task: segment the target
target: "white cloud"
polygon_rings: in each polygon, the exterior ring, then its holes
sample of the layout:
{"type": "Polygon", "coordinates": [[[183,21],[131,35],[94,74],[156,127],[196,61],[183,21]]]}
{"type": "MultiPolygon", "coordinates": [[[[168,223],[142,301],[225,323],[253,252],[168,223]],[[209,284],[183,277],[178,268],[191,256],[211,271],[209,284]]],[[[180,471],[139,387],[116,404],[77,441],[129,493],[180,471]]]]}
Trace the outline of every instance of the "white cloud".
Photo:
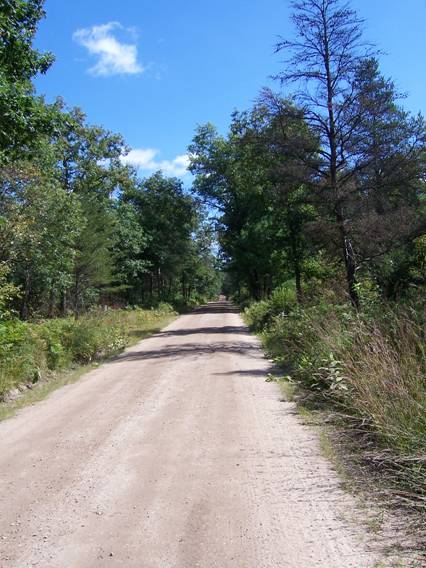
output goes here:
{"type": "Polygon", "coordinates": [[[118,22],[110,22],[110,23],[77,30],[73,35],[73,39],[78,43],[86,48],[91,55],[97,57],[97,63],[89,69],[89,73],[98,76],[107,76],[123,74],[138,74],[143,72],[144,68],[138,61],[138,56],[136,44],[123,43],[118,40],[114,32],[120,31],[124,31],[135,40],[135,30],[132,28],[126,29],[118,22]]]}
{"type": "Polygon", "coordinates": [[[189,157],[185,154],[179,155],[172,160],[159,160],[158,157],[160,153],[159,150],[148,148],[144,149],[132,149],[127,155],[122,157],[122,162],[137,167],[138,169],[150,172],[161,170],[164,174],[174,176],[182,176],[188,173],[189,157]]]}

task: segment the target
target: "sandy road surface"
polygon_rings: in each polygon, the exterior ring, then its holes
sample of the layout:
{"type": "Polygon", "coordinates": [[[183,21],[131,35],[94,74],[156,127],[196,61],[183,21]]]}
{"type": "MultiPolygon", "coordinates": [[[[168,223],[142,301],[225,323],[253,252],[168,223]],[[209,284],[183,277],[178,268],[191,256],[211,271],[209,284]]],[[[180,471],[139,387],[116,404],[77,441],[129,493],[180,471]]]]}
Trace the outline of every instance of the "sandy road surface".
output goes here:
{"type": "Polygon", "coordinates": [[[367,552],[362,530],[342,519],[353,514],[353,502],[339,490],[337,479],[320,455],[315,435],[299,421],[292,404],[281,402],[277,385],[264,381],[269,368],[254,338],[248,334],[238,314],[222,302],[178,319],[160,333],[138,344],[113,361],[86,375],[77,383],[58,390],[46,400],[0,424],[0,567],[82,568],[99,567],[178,568],[316,568],[371,568],[376,560],[367,552]]]}

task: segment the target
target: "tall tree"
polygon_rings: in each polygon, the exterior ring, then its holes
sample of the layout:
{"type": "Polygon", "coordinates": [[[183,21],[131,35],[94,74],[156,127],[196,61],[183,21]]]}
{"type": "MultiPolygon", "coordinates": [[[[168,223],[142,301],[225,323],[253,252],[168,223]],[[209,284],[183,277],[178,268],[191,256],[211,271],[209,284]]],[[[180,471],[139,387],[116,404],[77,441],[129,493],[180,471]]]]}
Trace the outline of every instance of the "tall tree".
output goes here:
{"type": "Polygon", "coordinates": [[[74,245],[81,228],[81,213],[79,204],[75,197],[65,192],[55,180],[48,177],[33,164],[21,164],[2,169],[0,180],[0,215],[4,222],[0,224],[0,234],[2,245],[0,249],[1,260],[8,263],[13,283],[21,288],[19,312],[22,318],[27,318],[30,314],[30,307],[37,309],[43,308],[43,304],[50,308],[41,312],[52,314],[55,302],[59,293],[71,285],[70,276],[74,265],[75,257],[74,245]]]}
{"type": "Polygon", "coordinates": [[[272,241],[273,228],[271,227],[270,218],[266,215],[265,186],[268,182],[265,176],[264,155],[256,151],[253,143],[242,144],[242,139],[247,133],[247,124],[250,118],[243,113],[235,113],[228,138],[219,136],[213,126],[209,124],[199,127],[189,148],[191,159],[190,169],[195,175],[194,192],[218,213],[218,230],[223,256],[228,270],[233,272],[240,288],[247,287],[250,295],[259,298],[268,293],[272,286],[273,266],[269,245],[272,241]]]}
{"type": "Polygon", "coordinates": [[[55,134],[51,137],[50,164],[51,174],[68,194],[73,195],[79,202],[84,221],[75,243],[76,257],[72,278],[73,284],[69,291],[65,290],[62,300],[63,305],[68,303],[78,314],[98,297],[101,289],[109,285],[114,281],[117,261],[114,251],[119,238],[116,212],[113,195],[135,184],[134,173],[127,167],[122,164],[120,158],[127,150],[123,138],[100,127],[87,124],[85,114],[78,108],[68,110],[60,99],[56,103],[55,107],[60,116],[55,134]]]}
{"type": "Polygon", "coordinates": [[[156,299],[165,300],[171,296],[172,292],[179,283],[181,274],[192,245],[192,234],[196,227],[196,209],[194,199],[184,191],[182,182],[175,178],[167,178],[158,172],[123,193],[122,200],[135,208],[140,224],[144,231],[147,239],[147,245],[144,252],[144,259],[148,270],[146,275],[147,285],[146,296],[152,301],[156,299]]]}
{"type": "Polygon", "coordinates": [[[116,226],[117,236],[114,249],[114,256],[116,260],[116,271],[114,278],[117,287],[121,289],[122,295],[133,304],[144,303],[145,297],[144,279],[150,268],[150,264],[147,258],[147,250],[149,246],[150,237],[146,229],[143,225],[139,210],[132,202],[125,200],[122,195],[115,205],[117,220],[116,226]]]}
{"type": "Polygon", "coordinates": [[[323,161],[315,171],[331,205],[339,233],[340,246],[345,265],[349,294],[354,306],[359,306],[356,275],[357,263],[350,232],[346,202],[349,189],[347,180],[343,181],[342,176],[351,165],[347,150],[352,131],[361,118],[358,114],[354,115],[352,111],[354,104],[353,84],[357,68],[361,60],[368,55],[368,51],[362,41],[362,22],[353,10],[339,0],[299,0],[291,2],[294,10],[292,18],[297,34],[297,40],[281,40],[276,47],[277,51],[291,51],[293,55],[285,63],[285,69],[277,78],[284,84],[299,83],[302,88],[295,93],[295,98],[304,110],[305,119],[313,130],[318,134],[321,145],[319,151],[323,161]]]}
{"type": "Polygon", "coordinates": [[[53,55],[49,53],[41,53],[33,48],[32,44],[37,30],[37,24],[44,15],[42,0],[1,0],[0,5],[0,118],[1,122],[0,137],[0,163],[11,157],[16,158],[18,154],[32,146],[40,131],[49,129],[51,117],[49,108],[44,103],[42,99],[34,96],[34,90],[31,80],[39,73],[45,73],[54,60],[53,55]]]}
{"type": "MultiPolygon", "coordinates": [[[[336,231],[338,246],[345,265],[348,291],[353,304],[358,308],[357,273],[365,259],[382,254],[386,249],[386,243],[407,234],[408,216],[414,214],[412,206],[421,175],[421,156],[424,149],[425,129],[422,117],[413,118],[398,106],[399,96],[392,83],[381,76],[371,50],[362,40],[362,22],[348,5],[340,0],[297,0],[292,3],[294,10],[292,18],[296,28],[297,40],[281,40],[276,47],[277,51],[288,50],[293,54],[286,62],[286,69],[277,77],[285,86],[296,82],[299,86],[294,97],[303,110],[305,119],[320,141],[319,153],[321,160],[312,170],[312,179],[316,181],[316,192],[322,203],[323,214],[328,209],[336,231]],[[406,220],[403,231],[392,231],[401,221],[404,209],[406,220]]],[[[325,232],[332,236],[334,229],[330,226],[325,232]]]]}
{"type": "Polygon", "coordinates": [[[421,234],[426,228],[426,221],[420,210],[420,198],[424,190],[423,173],[425,169],[425,151],[426,133],[424,120],[421,115],[413,117],[399,105],[399,100],[403,97],[397,93],[393,82],[380,74],[378,62],[373,58],[362,61],[357,68],[354,83],[356,114],[363,117],[354,126],[348,148],[356,167],[354,172],[349,171],[345,176],[354,180],[355,191],[352,218],[354,238],[360,264],[379,257],[402,243],[408,243],[421,234]]]}

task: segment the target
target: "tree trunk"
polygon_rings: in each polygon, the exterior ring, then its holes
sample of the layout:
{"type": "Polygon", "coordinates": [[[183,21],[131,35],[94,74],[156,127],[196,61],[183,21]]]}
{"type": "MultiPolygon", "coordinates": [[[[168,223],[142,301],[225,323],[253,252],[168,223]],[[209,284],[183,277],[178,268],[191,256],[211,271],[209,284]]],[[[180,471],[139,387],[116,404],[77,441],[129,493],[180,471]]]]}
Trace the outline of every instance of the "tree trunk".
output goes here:
{"type": "Polygon", "coordinates": [[[76,319],[78,319],[80,315],[81,307],[81,276],[79,272],[80,271],[76,271],[75,278],[74,300],[74,315],[76,319]]]}
{"type": "Polygon", "coordinates": [[[157,287],[157,300],[159,300],[161,291],[160,286],[160,277],[161,271],[160,273],[160,268],[158,268],[156,281],[157,287]]]}
{"type": "Polygon", "coordinates": [[[60,304],[60,312],[63,317],[65,317],[67,309],[67,292],[66,290],[62,290],[60,304]]]}
{"type": "Polygon", "coordinates": [[[53,318],[55,314],[55,301],[56,297],[55,290],[54,286],[52,285],[50,290],[49,297],[48,318],[53,318]]]}
{"type": "Polygon", "coordinates": [[[330,163],[329,168],[330,182],[330,186],[335,206],[336,219],[341,239],[342,252],[344,258],[349,296],[354,307],[358,310],[360,306],[356,277],[356,265],[354,253],[349,235],[345,226],[345,219],[343,207],[341,202],[342,198],[338,180],[337,161],[337,146],[336,125],[334,113],[334,95],[333,78],[331,74],[328,32],[327,24],[324,19],[324,41],[325,55],[324,60],[327,79],[327,98],[329,125],[329,132],[328,136],[330,149],[330,163]]]}
{"type": "Polygon", "coordinates": [[[26,273],[24,289],[24,292],[21,305],[20,314],[20,318],[25,321],[28,317],[29,309],[28,311],[28,306],[31,290],[32,280],[31,276],[31,272],[28,270],[26,273]]]}
{"type": "Polygon", "coordinates": [[[357,287],[357,282],[356,275],[357,265],[351,241],[345,226],[345,222],[342,211],[338,209],[336,216],[340,234],[341,243],[346,271],[346,278],[349,296],[354,307],[358,310],[360,309],[360,302],[357,287]]]}
{"type": "Polygon", "coordinates": [[[296,294],[297,302],[300,304],[302,301],[302,294],[303,296],[301,281],[301,274],[300,267],[298,262],[296,262],[294,266],[295,278],[296,290],[296,294]]]}
{"type": "Polygon", "coordinates": [[[293,267],[294,274],[295,278],[296,294],[297,302],[300,304],[302,301],[302,279],[300,263],[300,256],[298,252],[298,238],[296,228],[292,222],[290,235],[291,241],[291,252],[293,267]]]}
{"type": "Polygon", "coordinates": [[[141,283],[140,296],[142,305],[144,305],[145,301],[145,278],[143,275],[141,279],[141,283]]]}
{"type": "Polygon", "coordinates": [[[182,274],[181,283],[181,291],[183,299],[185,300],[185,273],[182,274]]]}

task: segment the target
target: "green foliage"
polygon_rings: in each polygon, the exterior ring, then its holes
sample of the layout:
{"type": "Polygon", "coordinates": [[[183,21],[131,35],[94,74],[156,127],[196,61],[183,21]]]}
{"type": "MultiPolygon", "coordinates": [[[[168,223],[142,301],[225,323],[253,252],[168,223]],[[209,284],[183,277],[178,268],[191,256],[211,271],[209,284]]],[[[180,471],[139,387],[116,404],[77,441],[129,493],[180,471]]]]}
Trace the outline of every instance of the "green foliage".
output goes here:
{"type": "Polygon", "coordinates": [[[93,325],[93,320],[90,316],[81,318],[74,324],[64,330],[63,341],[64,346],[72,355],[73,360],[79,363],[88,363],[95,359],[99,359],[106,355],[113,354],[121,350],[126,345],[126,340],[118,327],[103,325],[93,325]]]}
{"type": "Polygon", "coordinates": [[[241,297],[242,288],[246,288],[251,296],[260,299],[269,294],[284,278],[295,275],[297,290],[301,293],[301,280],[303,269],[303,260],[309,255],[309,245],[302,230],[306,222],[312,219],[315,210],[305,203],[306,192],[300,158],[301,154],[307,158],[312,154],[316,146],[302,119],[301,114],[286,101],[279,100],[280,115],[261,101],[249,112],[234,113],[227,138],[219,136],[211,124],[199,127],[189,148],[191,159],[190,169],[195,176],[194,189],[205,200],[219,211],[219,238],[226,270],[230,274],[234,290],[241,297]],[[295,153],[290,149],[293,143],[297,149],[295,153]]]}
{"type": "Polygon", "coordinates": [[[267,301],[261,301],[251,304],[245,311],[245,315],[246,319],[250,326],[253,331],[258,332],[262,331],[268,324],[272,316],[270,303],[267,301]]]}
{"type": "Polygon", "coordinates": [[[159,172],[123,192],[118,207],[121,222],[120,231],[120,244],[125,235],[124,251],[130,252],[127,257],[123,257],[123,247],[118,251],[119,265],[124,274],[128,274],[129,287],[126,294],[129,300],[147,305],[165,301],[182,304],[200,300],[202,297],[209,298],[219,293],[219,285],[213,252],[214,232],[202,220],[204,212],[194,198],[184,190],[182,182],[173,178],[166,178],[159,172]]]}
{"type": "Polygon", "coordinates": [[[31,47],[34,39],[38,23],[45,15],[43,8],[44,0],[9,0],[2,2],[0,12],[0,27],[2,31],[0,43],[0,67],[4,75],[13,80],[29,80],[38,72],[46,72],[53,60],[53,56],[49,54],[42,54],[31,47]]]}
{"type": "MultiPolygon", "coordinates": [[[[81,316],[97,305],[156,304],[161,301],[190,303],[219,293],[213,249],[214,234],[206,238],[202,208],[177,179],[166,178],[159,172],[145,180],[138,180],[135,171],[122,160],[128,149],[122,137],[101,127],[88,124],[84,112],[78,108],[69,109],[61,98],[49,106],[36,94],[32,82],[37,73],[45,73],[53,62],[53,56],[34,50],[33,43],[38,24],[44,13],[42,0],[11,0],[0,4],[0,113],[2,120],[0,140],[0,310],[2,319],[18,312],[22,320],[62,316],[72,313],[81,316]]],[[[98,343],[109,343],[83,326],[80,337],[93,347],[79,349],[81,359],[90,359],[98,343]]],[[[49,366],[63,359],[61,348],[53,341],[50,346],[49,366]]],[[[112,336],[111,346],[120,341],[112,336]]]]}
{"type": "Polygon", "coordinates": [[[49,130],[49,118],[50,110],[41,99],[34,97],[31,79],[38,73],[45,73],[53,61],[53,56],[49,53],[43,54],[33,49],[32,45],[39,20],[44,17],[43,4],[42,0],[10,0],[0,2],[0,115],[2,119],[2,127],[0,133],[0,163],[4,163],[12,158],[16,158],[19,153],[25,151],[34,144],[38,132],[49,130]]]}
{"type": "Polygon", "coordinates": [[[149,269],[150,264],[145,254],[150,238],[145,228],[141,222],[136,207],[126,201],[120,200],[116,205],[116,213],[117,217],[116,230],[116,240],[114,248],[114,256],[116,260],[116,269],[115,280],[122,282],[128,287],[130,299],[133,300],[134,293],[145,274],[149,269]]]}
{"type": "Polygon", "coordinates": [[[0,322],[0,395],[17,384],[24,382],[36,382],[39,378],[46,365],[44,353],[44,345],[41,339],[32,329],[28,324],[17,321],[10,321],[6,322],[0,322]]]}
{"type": "Polygon", "coordinates": [[[113,279],[114,263],[112,252],[115,243],[114,224],[115,220],[112,211],[95,201],[88,199],[83,204],[85,221],[75,245],[75,261],[73,269],[73,286],[71,290],[74,313],[81,314],[98,301],[99,290],[111,283],[113,279]]]}
{"type": "Polygon", "coordinates": [[[5,262],[0,262],[0,322],[5,320],[11,317],[12,313],[10,309],[13,300],[18,297],[20,292],[18,288],[12,283],[8,281],[8,277],[10,273],[10,266],[5,262]]]}
{"type": "Polygon", "coordinates": [[[245,311],[245,318],[252,329],[256,332],[262,331],[270,325],[274,318],[282,318],[287,317],[295,307],[297,302],[297,297],[294,282],[290,281],[273,291],[269,300],[252,303],[245,311]]]}
{"type": "Polygon", "coordinates": [[[41,301],[44,290],[48,290],[55,295],[66,285],[67,275],[71,272],[75,256],[73,246],[81,225],[81,218],[79,204],[75,198],[49,179],[35,167],[29,164],[24,163],[3,169],[0,175],[0,184],[4,190],[0,206],[0,210],[7,222],[0,225],[0,229],[2,256],[8,261],[9,271],[15,285],[22,289],[20,310],[22,316],[27,317],[32,294],[37,293],[41,301]]]}

